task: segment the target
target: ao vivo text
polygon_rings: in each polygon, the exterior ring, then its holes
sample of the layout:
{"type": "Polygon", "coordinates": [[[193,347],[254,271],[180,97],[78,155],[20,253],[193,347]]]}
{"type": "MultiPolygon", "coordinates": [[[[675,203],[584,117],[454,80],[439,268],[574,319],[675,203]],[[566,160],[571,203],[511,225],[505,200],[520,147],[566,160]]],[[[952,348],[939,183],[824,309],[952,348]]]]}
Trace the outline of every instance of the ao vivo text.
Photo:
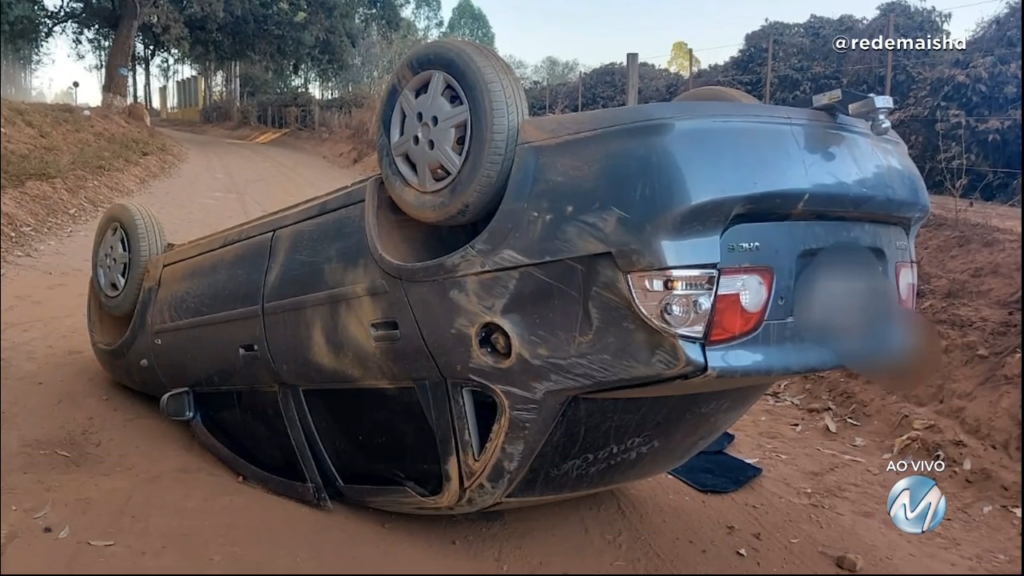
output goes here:
{"type": "Polygon", "coordinates": [[[902,473],[910,471],[919,473],[924,472],[943,472],[946,468],[945,462],[940,460],[934,461],[923,461],[913,460],[909,461],[903,460],[898,461],[890,461],[886,469],[887,472],[897,472],[902,473]]]}

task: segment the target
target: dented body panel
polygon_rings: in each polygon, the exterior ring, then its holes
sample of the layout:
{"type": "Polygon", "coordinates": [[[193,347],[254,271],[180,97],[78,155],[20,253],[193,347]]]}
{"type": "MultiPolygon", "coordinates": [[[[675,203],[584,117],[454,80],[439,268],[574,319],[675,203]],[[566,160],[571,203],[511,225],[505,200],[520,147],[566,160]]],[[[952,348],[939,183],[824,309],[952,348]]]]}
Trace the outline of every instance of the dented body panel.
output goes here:
{"type": "Polygon", "coordinates": [[[200,442],[242,475],[283,495],[325,507],[333,499],[401,512],[450,514],[539,503],[597,491],[664,472],[686,461],[734,423],[774,381],[789,375],[828,370],[843,364],[834,352],[802,336],[793,320],[799,278],[820,252],[840,243],[869,252],[879,275],[892,279],[897,262],[913,261],[913,240],[929,209],[924,185],[898,136],[874,137],[862,121],[781,107],[697,102],[650,105],[526,120],[506,193],[495,215],[475,228],[424,228],[403,218],[375,177],[205,238],[174,247],[151,264],[136,315],[117,334],[90,299],[90,333],[97,359],[118,381],[150,395],[189,394],[189,418],[200,442]],[[667,268],[769,266],[775,273],[772,297],[763,326],[739,341],[717,346],[665,334],[644,320],[634,304],[626,273],[667,268]]]}

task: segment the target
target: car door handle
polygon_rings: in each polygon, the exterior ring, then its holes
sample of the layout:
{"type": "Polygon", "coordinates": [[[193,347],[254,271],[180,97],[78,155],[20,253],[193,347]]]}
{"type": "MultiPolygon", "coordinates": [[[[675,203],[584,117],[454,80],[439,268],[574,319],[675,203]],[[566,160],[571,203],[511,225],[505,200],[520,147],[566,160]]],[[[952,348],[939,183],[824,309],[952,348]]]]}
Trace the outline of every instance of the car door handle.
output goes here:
{"type": "Polygon", "coordinates": [[[370,324],[370,332],[372,340],[376,343],[389,343],[398,341],[400,338],[400,329],[397,321],[388,319],[375,321],[370,324]]]}
{"type": "Polygon", "coordinates": [[[239,357],[240,361],[245,362],[253,360],[259,357],[260,353],[257,345],[249,343],[239,346],[239,357]]]}

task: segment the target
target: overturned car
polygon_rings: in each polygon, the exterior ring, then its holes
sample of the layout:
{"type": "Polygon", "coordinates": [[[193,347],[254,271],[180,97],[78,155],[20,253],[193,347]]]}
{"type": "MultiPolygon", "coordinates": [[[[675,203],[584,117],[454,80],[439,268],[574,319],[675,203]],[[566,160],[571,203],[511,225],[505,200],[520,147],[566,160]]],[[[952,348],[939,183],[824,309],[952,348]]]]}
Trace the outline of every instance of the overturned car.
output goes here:
{"type": "Polygon", "coordinates": [[[929,211],[927,192],[903,142],[888,130],[889,98],[836,91],[818,96],[805,108],[762,105],[744,93],[717,87],[694,89],[672,102],[528,119],[524,92],[509,66],[492,50],[468,42],[445,40],[421,46],[401,63],[380,106],[379,175],[189,243],[169,245],[157,217],[143,205],[117,203],[106,212],[96,232],[88,304],[88,330],[98,362],[117,382],[160,399],[163,414],[189,423],[200,442],[240,475],[278,494],[325,508],[334,500],[400,512],[453,514],[540,503],[599,491],[669,471],[721,435],[780,377],[848,366],[882,367],[900,362],[911,346],[899,319],[913,309],[916,287],[914,237],[929,211]]]}

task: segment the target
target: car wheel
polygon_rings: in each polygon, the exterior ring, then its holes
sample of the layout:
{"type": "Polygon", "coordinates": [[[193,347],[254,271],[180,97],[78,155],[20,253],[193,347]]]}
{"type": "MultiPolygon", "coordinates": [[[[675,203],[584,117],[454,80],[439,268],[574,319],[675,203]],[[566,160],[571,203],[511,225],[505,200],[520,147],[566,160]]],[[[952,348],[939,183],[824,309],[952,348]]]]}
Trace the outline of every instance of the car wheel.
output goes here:
{"type": "Polygon", "coordinates": [[[149,209],[135,203],[119,203],[111,206],[102,216],[95,235],[92,254],[92,275],[100,305],[107,312],[117,317],[129,316],[134,312],[142,287],[143,280],[150,260],[163,252],[165,243],[163,227],[149,209]]]}
{"type": "Polygon", "coordinates": [[[492,50],[471,42],[448,39],[426,44],[412,51],[397,68],[380,105],[377,151],[383,181],[393,200],[409,216],[424,223],[442,225],[465,225],[484,218],[500,204],[511,169],[521,121],[527,116],[526,96],[522,86],[510,67],[492,50]]]}
{"type": "Polygon", "coordinates": [[[686,101],[688,102],[699,101],[730,102],[756,104],[762,103],[757,99],[742,91],[731,88],[720,86],[706,86],[693,89],[683,93],[676,97],[673,101],[679,102],[686,101]]]}

